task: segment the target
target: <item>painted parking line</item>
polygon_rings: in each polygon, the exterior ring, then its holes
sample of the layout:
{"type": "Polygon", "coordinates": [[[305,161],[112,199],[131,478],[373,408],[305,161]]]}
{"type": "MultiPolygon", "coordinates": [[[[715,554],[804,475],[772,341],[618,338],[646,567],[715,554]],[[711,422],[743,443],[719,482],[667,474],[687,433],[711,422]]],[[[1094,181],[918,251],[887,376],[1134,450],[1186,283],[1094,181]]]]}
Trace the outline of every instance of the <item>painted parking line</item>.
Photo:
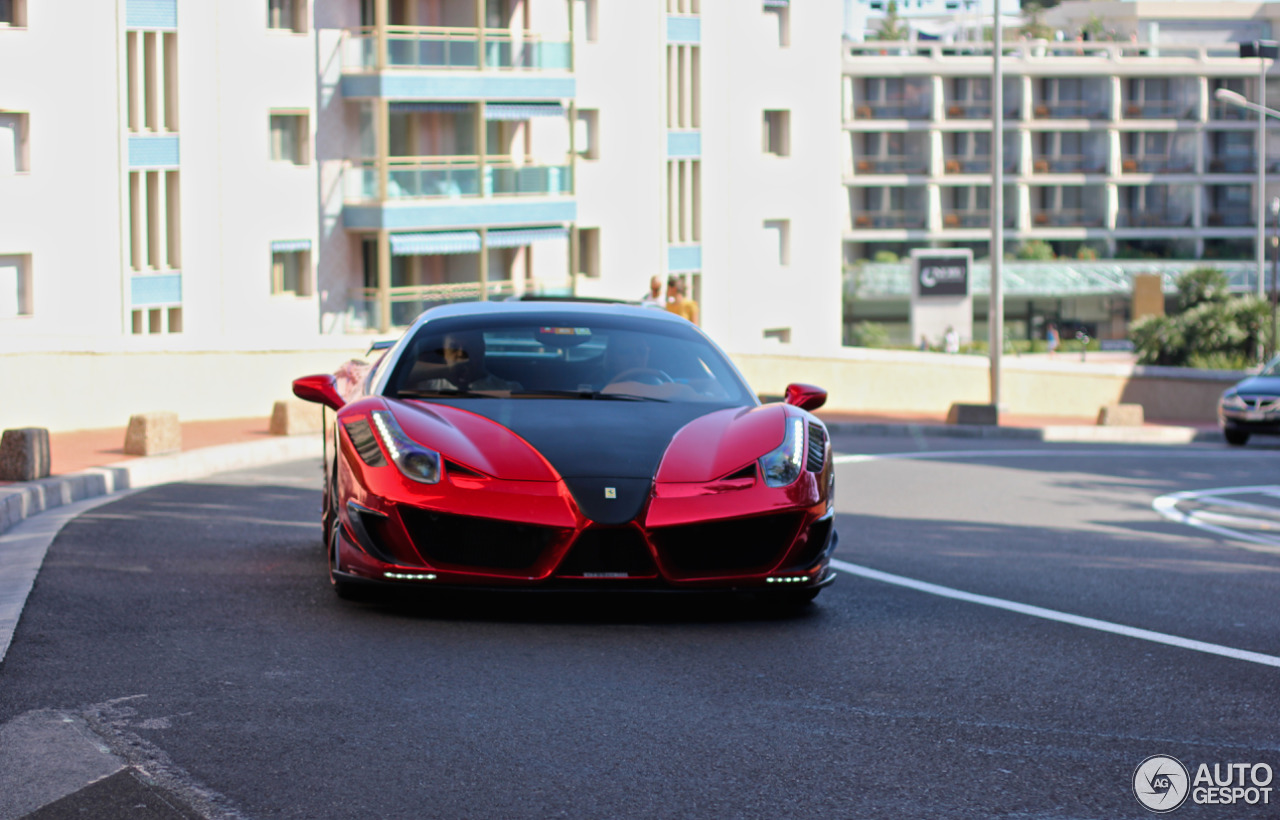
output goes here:
{"type": "Polygon", "coordinates": [[[876,570],[833,558],[831,565],[841,572],[938,596],[1112,634],[1273,667],[1280,667],[1280,657],[1181,637],[1128,626],[993,597],[968,592],[876,570]]]}

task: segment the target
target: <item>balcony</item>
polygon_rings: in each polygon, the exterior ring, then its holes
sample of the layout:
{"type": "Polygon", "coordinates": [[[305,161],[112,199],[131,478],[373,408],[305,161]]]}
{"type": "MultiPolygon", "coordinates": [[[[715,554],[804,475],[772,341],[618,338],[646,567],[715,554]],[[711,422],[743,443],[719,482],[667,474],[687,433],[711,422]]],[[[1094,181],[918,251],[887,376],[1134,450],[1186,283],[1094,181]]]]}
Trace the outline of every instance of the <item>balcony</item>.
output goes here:
{"type": "Polygon", "coordinates": [[[978,228],[989,228],[991,224],[990,209],[979,209],[977,210],[954,210],[944,212],[942,223],[944,228],[949,229],[978,228]]]}
{"type": "Polygon", "coordinates": [[[1185,103],[1180,103],[1170,100],[1150,100],[1142,102],[1133,102],[1126,105],[1124,109],[1124,116],[1128,119],[1175,119],[1184,120],[1193,118],[1193,109],[1185,103]]]}
{"type": "Polygon", "coordinates": [[[1040,174],[1052,173],[1057,174],[1066,174],[1101,173],[1105,171],[1105,164],[1103,159],[1086,155],[1059,155],[1035,159],[1033,163],[1033,173],[1040,174]]]}
{"type": "Polygon", "coordinates": [[[1037,103],[1034,107],[1033,112],[1035,119],[1106,119],[1109,115],[1104,104],[1099,102],[1079,100],[1048,102],[1037,103]]]}
{"type": "Polygon", "coordinates": [[[927,159],[920,156],[890,156],[888,157],[866,158],[857,160],[855,164],[856,172],[860,175],[927,174],[927,159]]]}
{"type": "MultiPolygon", "coordinates": [[[[387,30],[385,63],[386,69],[530,71],[567,71],[572,69],[572,43],[567,34],[552,36],[526,31],[512,31],[508,29],[389,26],[387,30]]],[[[373,26],[344,29],[342,51],[343,71],[373,71],[378,67],[377,38],[373,26]]]]}
{"type": "Polygon", "coordinates": [[[1210,119],[1216,121],[1242,121],[1254,119],[1256,118],[1253,112],[1236,106],[1214,100],[1210,105],[1210,119]]]}
{"type": "Polygon", "coordinates": [[[1153,212],[1142,210],[1121,209],[1117,214],[1116,228],[1182,228],[1191,226],[1191,218],[1189,214],[1180,214],[1168,212],[1153,212]]]}
{"type": "Polygon", "coordinates": [[[1207,169],[1208,173],[1239,174],[1257,172],[1257,164],[1253,155],[1248,156],[1212,157],[1208,158],[1207,169]]]}
{"type": "Polygon", "coordinates": [[[921,211],[892,211],[883,210],[858,213],[853,221],[856,229],[922,229],[926,227],[925,216],[921,211]]]}
{"type": "Polygon", "coordinates": [[[992,106],[990,102],[971,102],[959,101],[948,104],[946,111],[947,119],[989,119],[992,115],[992,106]]]}
{"type": "Polygon", "coordinates": [[[1206,227],[1224,227],[1228,228],[1245,227],[1254,227],[1256,223],[1256,216],[1249,208],[1231,208],[1212,211],[1206,215],[1206,227]]]}
{"type": "Polygon", "coordinates": [[[1103,216],[1085,209],[1056,209],[1054,210],[1041,210],[1033,213],[1033,224],[1037,227],[1102,227],[1104,223],[1103,216]]]}
{"type": "MultiPolygon", "coordinates": [[[[568,279],[536,279],[517,278],[491,281],[483,285],[479,282],[464,282],[435,285],[390,287],[391,325],[400,328],[411,324],[422,311],[443,304],[505,299],[526,294],[563,296],[573,294],[573,282],[568,279]]],[[[374,288],[354,288],[349,291],[348,298],[356,327],[371,328],[378,326],[378,290],[374,288]]]]}
{"type": "Polygon", "coordinates": [[[1121,163],[1121,173],[1148,173],[1152,174],[1183,173],[1191,173],[1194,169],[1193,158],[1174,155],[1149,155],[1123,157],[1121,163]]]}
{"type": "MultiPolygon", "coordinates": [[[[478,156],[442,156],[438,157],[394,157],[389,162],[386,200],[391,201],[414,199],[452,199],[468,197],[547,196],[571,196],[573,192],[572,167],[567,158],[563,164],[545,165],[526,163],[516,164],[509,156],[486,156],[483,170],[478,156]]],[[[378,200],[378,183],[379,167],[376,160],[356,160],[350,162],[344,175],[344,197],[346,201],[368,202],[378,200]]]]}
{"type": "Polygon", "coordinates": [[[859,105],[855,108],[855,115],[857,119],[891,119],[924,120],[929,118],[929,111],[927,101],[888,101],[886,102],[866,102],[859,105]]]}

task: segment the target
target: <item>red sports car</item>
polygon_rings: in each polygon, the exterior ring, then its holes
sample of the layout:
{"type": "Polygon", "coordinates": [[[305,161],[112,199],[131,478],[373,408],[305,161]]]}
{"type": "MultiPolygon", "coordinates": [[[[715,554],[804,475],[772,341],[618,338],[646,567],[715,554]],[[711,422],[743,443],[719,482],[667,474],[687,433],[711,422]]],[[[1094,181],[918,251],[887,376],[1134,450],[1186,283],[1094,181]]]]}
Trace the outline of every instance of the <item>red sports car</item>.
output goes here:
{"type": "Polygon", "coordinates": [[[834,472],[826,427],[810,411],[822,405],[826,392],[806,385],[789,385],[785,403],[761,404],[723,352],[700,329],[672,313],[634,305],[572,302],[479,302],[438,307],[424,312],[392,348],[343,394],[334,375],[309,376],[293,382],[294,394],[338,411],[327,456],[323,525],[331,581],[339,596],[348,597],[375,584],[430,587],[651,590],[731,590],[766,593],[798,602],[811,600],[833,577],[827,563],[837,540],[833,525],[834,472]]]}

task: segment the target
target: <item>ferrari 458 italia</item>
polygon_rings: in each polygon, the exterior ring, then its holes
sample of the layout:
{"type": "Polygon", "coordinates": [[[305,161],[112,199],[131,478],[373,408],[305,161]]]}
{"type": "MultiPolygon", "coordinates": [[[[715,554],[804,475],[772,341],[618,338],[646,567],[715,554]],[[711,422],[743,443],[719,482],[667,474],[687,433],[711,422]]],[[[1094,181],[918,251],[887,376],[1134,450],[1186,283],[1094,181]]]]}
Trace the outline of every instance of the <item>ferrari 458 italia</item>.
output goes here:
{"type": "Polygon", "coordinates": [[[808,385],[790,384],[783,402],[762,405],[724,353],[693,324],[666,311],[632,305],[573,302],[476,302],[426,310],[384,356],[345,389],[332,374],[295,380],[294,394],[337,411],[327,452],[322,521],[331,582],[341,597],[377,586],[645,590],[732,590],[770,594],[797,602],[811,600],[832,578],[834,472],[826,427],[810,412],[825,402],[826,392],[808,385]]]}

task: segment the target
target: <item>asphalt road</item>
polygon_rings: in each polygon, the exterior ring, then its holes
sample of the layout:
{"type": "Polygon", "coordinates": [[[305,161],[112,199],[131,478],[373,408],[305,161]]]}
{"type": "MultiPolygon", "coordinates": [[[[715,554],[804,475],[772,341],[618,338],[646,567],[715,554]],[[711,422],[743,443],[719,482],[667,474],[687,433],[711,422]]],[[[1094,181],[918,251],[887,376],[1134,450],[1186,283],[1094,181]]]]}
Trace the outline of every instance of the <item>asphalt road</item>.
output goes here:
{"type": "MultiPolygon", "coordinates": [[[[1278,483],[1275,448],[1051,446],[977,440],[837,437],[841,579],[798,615],[705,600],[453,596],[379,606],[341,602],[329,590],[319,543],[319,464],[308,461],[149,489],[94,509],[66,526],[50,550],[0,673],[0,818],[46,806],[34,817],[551,818],[1149,817],[1131,790],[1135,768],[1150,755],[1172,755],[1196,773],[1199,764],[1262,763],[1279,770],[1280,668],[1280,543],[1280,500],[1261,489],[1278,483]],[[1161,642],[1160,635],[1202,642],[1192,647],[1161,642]],[[1112,624],[1159,634],[1115,634],[1112,624]],[[948,589],[991,599],[956,600],[948,589]],[[1095,620],[1066,624],[1058,614],[1095,620]],[[863,578],[863,567],[892,577],[863,578]]],[[[1182,805],[1176,817],[1274,817],[1280,793],[1267,805],[1182,805]]]]}

